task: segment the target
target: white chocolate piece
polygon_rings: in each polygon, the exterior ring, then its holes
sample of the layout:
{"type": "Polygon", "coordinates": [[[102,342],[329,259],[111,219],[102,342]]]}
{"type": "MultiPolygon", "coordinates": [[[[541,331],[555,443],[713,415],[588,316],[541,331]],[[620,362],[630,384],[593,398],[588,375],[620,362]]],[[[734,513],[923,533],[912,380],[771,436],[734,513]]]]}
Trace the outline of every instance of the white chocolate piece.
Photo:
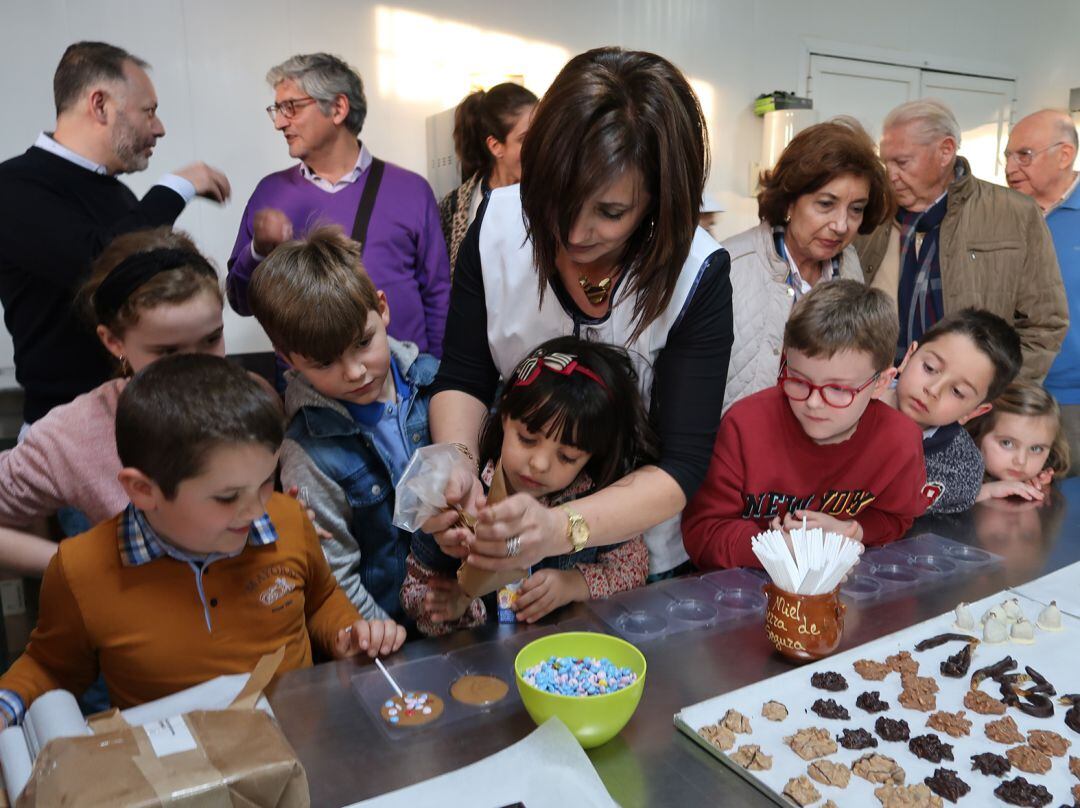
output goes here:
{"type": "Polygon", "coordinates": [[[1037,625],[1042,629],[1050,631],[1060,631],[1063,629],[1061,613],[1054,600],[1042,610],[1037,619],[1037,625]]]}
{"type": "Polygon", "coordinates": [[[1015,642],[1026,644],[1034,643],[1035,637],[1034,625],[1030,621],[1022,617],[1013,624],[1010,631],[1011,639],[1015,642]]]}
{"type": "Polygon", "coordinates": [[[999,619],[991,618],[985,621],[983,628],[983,642],[987,644],[1000,644],[1006,642],[1008,638],[1008,632],[1005,622],[999,619]]]}
{"type": "Polygon", "coordinates": [[[954,626],[958,629],[965,631],[972,631],[974,628],[974,619],[968,604],[963,601],[955,607],[955,621],[954,626]]]}
{"type": "Polygon", "coordinates": [[[981,621],[984,624],[991,620],[996,620],[1002,623],[1008,622],[1004,610],[1001,605],[993,607],[983,614],[981,621]]]}
{"type": "Polygon", "coordinates": [[[1004,611],[1005,617],[1008,622],[1016,622],[1024,617],[1022,609],[1017,598],[1012,598],[1002,602],[1001,607],[1004,611]]]}

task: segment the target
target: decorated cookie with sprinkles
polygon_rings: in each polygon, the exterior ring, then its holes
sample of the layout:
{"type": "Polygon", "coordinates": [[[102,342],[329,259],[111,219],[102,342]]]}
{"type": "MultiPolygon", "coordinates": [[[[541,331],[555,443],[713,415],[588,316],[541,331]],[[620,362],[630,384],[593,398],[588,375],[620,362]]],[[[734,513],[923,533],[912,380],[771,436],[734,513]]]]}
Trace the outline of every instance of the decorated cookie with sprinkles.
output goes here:
{"type": "Polygon", "coordinates": [[[423,691],[406,691],[403,698],[396,696],[386,700],[380,709],[380,713],[384,721],[391,726],[410,727],[422,726],[438,719],[444,710],[444,704],[441,698],[431,693],[423,691]]]}

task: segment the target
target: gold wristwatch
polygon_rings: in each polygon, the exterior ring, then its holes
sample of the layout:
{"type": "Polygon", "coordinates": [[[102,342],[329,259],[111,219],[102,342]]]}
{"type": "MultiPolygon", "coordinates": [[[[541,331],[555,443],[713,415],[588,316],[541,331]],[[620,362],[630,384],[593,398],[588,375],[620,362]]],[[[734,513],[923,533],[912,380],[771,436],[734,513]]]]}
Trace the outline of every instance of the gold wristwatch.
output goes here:
{"type": "Polygon", "coordinates": [[[587,523],[582,515],[572,510],[567,505],[561,505],[561,509],[565,511],[569,518],[567,529],[567,538],[572,548],[570,553],[575,553],[579,552],[585,548],[590,537],[590,531],[587,523]]]}

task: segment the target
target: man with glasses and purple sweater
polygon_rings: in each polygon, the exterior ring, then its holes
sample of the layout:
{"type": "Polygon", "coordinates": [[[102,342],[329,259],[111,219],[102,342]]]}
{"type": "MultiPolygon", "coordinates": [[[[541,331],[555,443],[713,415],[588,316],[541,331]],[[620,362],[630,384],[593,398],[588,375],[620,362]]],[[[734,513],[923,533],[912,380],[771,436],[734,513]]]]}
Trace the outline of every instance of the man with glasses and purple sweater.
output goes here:
{"type": "Polygon", "coordinates": [[[276,129],[283,133],[290,155],[300,163],[262,178],[248,202],[228,266],[227,293],[231,305],[241,315],[251,315],[246,295],[252,273],[277,245],[321,225],[336,224],[362,245],[364,266],[378,289],[384,291],[394,317],[388,330],[397,340],[415,343],[422,352],[440,355],[450,287],[449,264],[434,193],[423,177],[374,157],[358,138],[368,111],[360,77],[345,61],[325,53],[297,55],[268,71],[267,78],[275,93],[275,102],[266,109],[276,129]]]}

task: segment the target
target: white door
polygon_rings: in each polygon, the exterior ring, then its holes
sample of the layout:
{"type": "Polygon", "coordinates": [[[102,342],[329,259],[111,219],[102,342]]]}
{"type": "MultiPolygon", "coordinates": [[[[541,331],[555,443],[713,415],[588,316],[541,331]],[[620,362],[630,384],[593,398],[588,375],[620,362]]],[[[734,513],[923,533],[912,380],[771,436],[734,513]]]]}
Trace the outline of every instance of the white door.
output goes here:
{"type": "Polygon", "coordinates": [[[920,97],[920,70],[916,68],[812,54],[810,65],[810,80],[808,90],[820,123],[839,115],[849,115],[857,118],[876,143],[879,139],[881,122],[890,110],[903,103],[920,97]]]}
{"type": "Polygon", "coordinates": [[[975,177],[1005,185],[1002,153],[1005,147],[1015,105],[1015,82],[1011,80],[935,71],[914,67],[811,53],[808,89],[820,122],[844,114],[857,117],[875,141],[879,140],[881,122],[890,110],[904,102],[920,98],[938,98],[950,106],[962,128],[960,152],[970,162],[975,177]]]}
{"type": "Polygon", "coordinates": [[[961,126],[962,138],[960,152],[971,164],[973,172],[978,178],[1005,185],[1003,152],[1007,143],[1015,97],[1015,81],[930,71],[922,71],[922,97],[932,97],[944,101],[952,110],[961,126]]]}

